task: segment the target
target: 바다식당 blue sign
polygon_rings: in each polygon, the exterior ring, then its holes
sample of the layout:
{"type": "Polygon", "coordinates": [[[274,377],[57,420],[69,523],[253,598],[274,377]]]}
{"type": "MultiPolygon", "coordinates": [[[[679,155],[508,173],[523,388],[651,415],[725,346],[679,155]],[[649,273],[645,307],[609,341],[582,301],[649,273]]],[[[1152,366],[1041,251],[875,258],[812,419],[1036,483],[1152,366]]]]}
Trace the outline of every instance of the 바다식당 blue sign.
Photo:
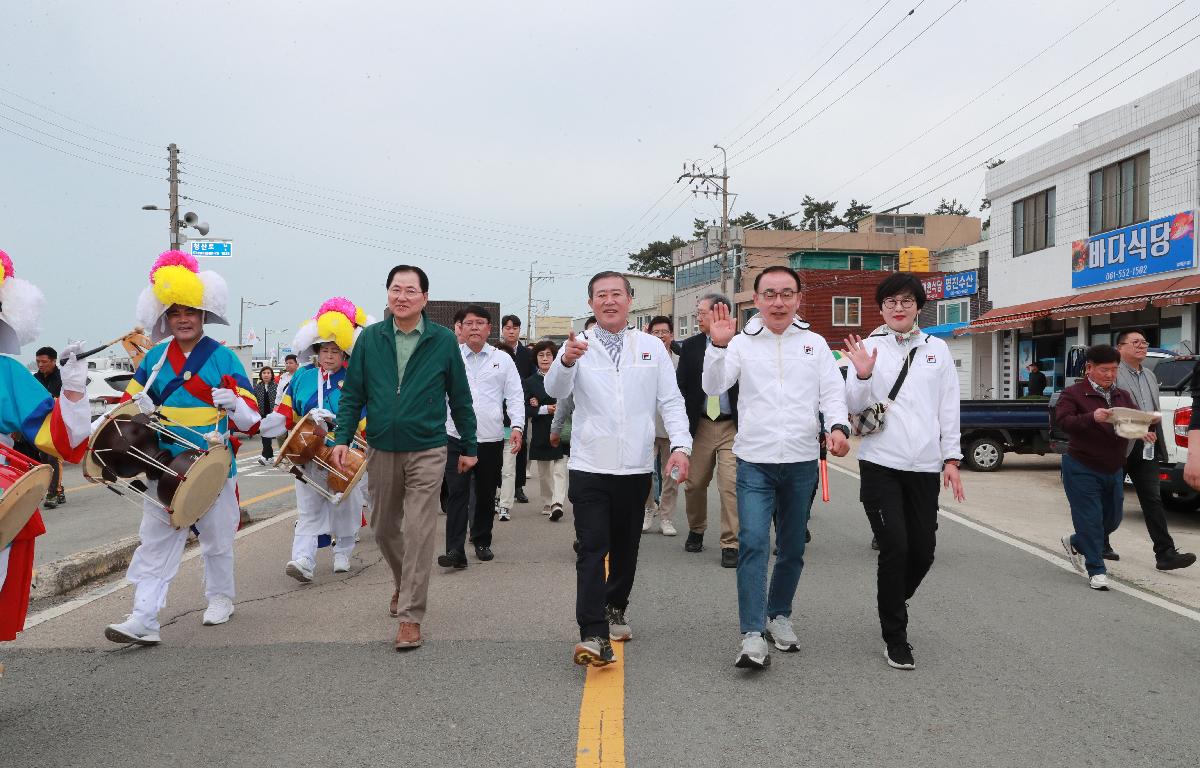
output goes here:
{"type": "Polygon", "coordinates": [[[1114,230],[1072,243],[1072,288],[1078,288],[1127,280],[1153,274],[1193,268],[1195,262],[1194,213],[1189,211],[1114,230]]]}

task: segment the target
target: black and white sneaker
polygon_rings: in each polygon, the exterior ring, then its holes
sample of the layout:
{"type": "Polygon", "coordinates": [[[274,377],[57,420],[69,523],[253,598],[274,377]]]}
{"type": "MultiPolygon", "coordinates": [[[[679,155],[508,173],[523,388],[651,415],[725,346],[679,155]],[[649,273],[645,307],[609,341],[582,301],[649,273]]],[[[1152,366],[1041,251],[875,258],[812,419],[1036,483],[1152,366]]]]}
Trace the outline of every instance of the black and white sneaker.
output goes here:
{"type": "Polygon", "coordinates": [[[1061,544],[1071,564],[1076,571],[1081,574],[1086,574],[1086,572],[1083,555],[1076,550],[1071,541],[1072,537],[1070,533],[1060,538],[1061,544]]]}
{"type": "Polygon", "coordinates": [[[885,655],[888,665],[896,669],[907,670],[911,670],[915,669],[915,661],[912,652],[912,646],[906,642],[888,643],[885,649],[885,655]]]}
{"type": "Polygon", "coordinates": [[[749,632],[744,634],[735,663],[735,667],[760,670],[770,665],[770,658],[768,644],[760,632],[749,632]]]}

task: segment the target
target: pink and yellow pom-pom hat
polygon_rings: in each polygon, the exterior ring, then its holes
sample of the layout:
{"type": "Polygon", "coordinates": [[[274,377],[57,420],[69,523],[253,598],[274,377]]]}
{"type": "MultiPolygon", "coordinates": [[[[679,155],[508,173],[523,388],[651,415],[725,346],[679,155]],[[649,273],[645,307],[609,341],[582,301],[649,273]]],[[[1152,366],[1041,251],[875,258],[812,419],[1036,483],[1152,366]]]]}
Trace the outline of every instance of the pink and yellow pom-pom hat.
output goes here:
{"type": "Polygon", "coordinates": [[[45,300],[40,290],[30,282],[15,276],[15,268],[12,260],[6,252],[0,250],[0,354],[19,355],[21,346],[35,340],[41,331],[41,318],[45,300]]]}
{"type": "Polygon", "coordinates": [[[226,317],[228,301],[228,288],[223,278],[214,271],[201,271],[195,257],[180,251],[166,251],[156,259],[150,271],[150,283],[139,296],[137,307],[137,322],[149,331],[152,341],[158,343],[170,335],[165,316],[168,309],[176,304],[202,310],[205,314],[204,323],[229,325],[226,317]]]}
{"type": "Polygon", "coordinates": [[[331,342],[350,355],[355,342],[364,327],[375,321],[365,311],[346,298],[335,297],[323,302],[314,317],[307,320],[303,323],[292,344],[292,348],[298,355],[315,354],[320,344],[331,342]]]}

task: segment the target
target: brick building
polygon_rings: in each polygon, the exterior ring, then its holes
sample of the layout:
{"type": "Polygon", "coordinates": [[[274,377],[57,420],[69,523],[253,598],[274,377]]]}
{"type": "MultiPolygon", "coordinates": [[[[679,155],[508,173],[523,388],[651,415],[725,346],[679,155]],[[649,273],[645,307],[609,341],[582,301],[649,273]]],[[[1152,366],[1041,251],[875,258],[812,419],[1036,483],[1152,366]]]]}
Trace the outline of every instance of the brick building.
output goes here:
{"type": "Polygon", "coordinates": [[[475,304],[485,309],[491,314],[492,324],[492,332],[488,340],[490,344],[497,345],[500,341],[500,306],[498,302],[475,301],[438,300],[429,300],[425,309],[427,318],[440,325],[453,330],[453,317],[458,310],[468,305],[475,304]]]}

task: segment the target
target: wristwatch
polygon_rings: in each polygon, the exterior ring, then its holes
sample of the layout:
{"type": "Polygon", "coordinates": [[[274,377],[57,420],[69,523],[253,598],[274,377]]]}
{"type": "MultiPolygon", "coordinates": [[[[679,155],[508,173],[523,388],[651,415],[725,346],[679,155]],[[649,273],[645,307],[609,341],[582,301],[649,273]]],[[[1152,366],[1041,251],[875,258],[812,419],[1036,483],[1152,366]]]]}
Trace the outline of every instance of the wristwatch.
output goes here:
{"type": "Polygon", "coordinates": [[[956,459],[944,459],[944,465],[952,465],[956,467],[960,467],[960,460],[956,459]]]}
{"type": "Polygon", "coordinates": [[[851,436],[849,428],[843,424],[834,424],[830,429],[830,431],[836,430],[842,432],[847,439],[851,436]]]}
{"type": "Polygon", "coordinates": [[[686,456],[690,458],[691,454],[691,450],[680,446],[674,446],[671,448],[671,452],[681,452],[686,456]]]}

